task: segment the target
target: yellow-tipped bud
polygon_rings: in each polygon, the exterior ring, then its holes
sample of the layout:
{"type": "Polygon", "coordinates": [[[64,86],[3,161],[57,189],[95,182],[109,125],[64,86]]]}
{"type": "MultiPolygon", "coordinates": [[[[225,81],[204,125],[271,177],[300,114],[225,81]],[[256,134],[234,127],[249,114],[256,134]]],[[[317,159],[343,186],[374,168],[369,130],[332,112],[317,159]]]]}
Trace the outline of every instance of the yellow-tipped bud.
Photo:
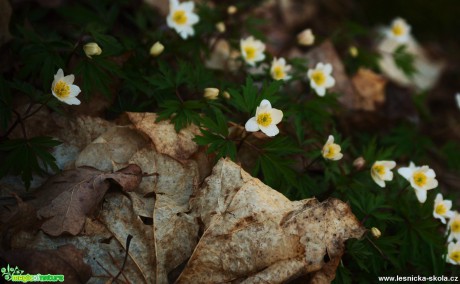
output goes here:
{"type": "Polygon", "coordinates": [[[103,52],[102,51],[98,44],[94,42],[90,42],[92,43],[88,43],[83,46],[83,49],[85,53],[88,58],[91,58],[91,56],[99,55],[103,52]]]}
{"type": "Polygon", "coordinates": [[[305,29],[305,30],[298,34],[297,37],[298,44],[305,46],[309,46],[313,44],[315,40],[315,37],[312,32],[311,29],[305,29]]]}
{"type": "Polygon", "coordinates": [[[235,14],[238,10],[236,6],[231,5],[231,7],[230,5],[227,9],[227,13],[230,15],[231,15],[235,14]]]}
{"type": "Polygon", "coordinates": [[[220,33],[224,33],[226,31],[226,27],[224,22],[219,22],[216,24],[216,28],[220,33]]]}
{"type": "Polygon", "coordinates": [[[381,234],[380,230],[375,227],[372,227],[371,229],[371,233],[375,238],[379,238],[381,235],[381,234]]]}
{"type": "Polygon", "coordinates": [[[225,99],[230,99],[231,97],[231,95],[226,91],[224,91],[222,95],[225,99]]]}
{"type": "Polygon", "coordinates": [[[150,49],[150,55],[151,55],[155,57],[161,54],[164,50],[164,45],[157,41],[158,42],[154,43],[150,49]]]}
{"type": "Polygon", "coordinates": [[[216,100],[217,98],[219,93],[219,89],[215,88],[206,88],[204,91],[204,98],[208,99],[209,100],[216,100]]]}
{"type": "Polygon", "coordinates": [[[357,57],[359,53],[358,49],[356,48],[358,47],[352,46],[349,49],[349,54],[353,57],[357,57]]]}

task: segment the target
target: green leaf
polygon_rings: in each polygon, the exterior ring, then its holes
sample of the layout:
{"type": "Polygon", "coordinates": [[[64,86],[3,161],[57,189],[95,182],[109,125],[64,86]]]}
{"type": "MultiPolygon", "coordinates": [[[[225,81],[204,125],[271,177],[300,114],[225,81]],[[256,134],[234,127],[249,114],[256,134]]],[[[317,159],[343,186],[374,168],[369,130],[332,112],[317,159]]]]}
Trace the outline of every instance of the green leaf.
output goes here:
{"type": "Polygon", "coordinates": [[[403,71],[405,75],[409,77],[413,77],[413,75],[417,73],[417,71],[414,64],[415,58],[415,56],[407,51],[407,46],[405,45],[400,45],[393,53],[393,58],[395,63],[397,67],[403,71]]]}
{"type": "Polygon", "coordinates": [[[26,187],[29,188],[33,173],[36,173],[40,175],[44,174],[49,168],[55,171],[59,170],[56,164],[55,158],[47,150],[60,144],[61,143],[50,137],[35,137],[30,139],[20,139],[6,140],[0,144],[0,151],[5,153],[5,157],[4,161],[0,166],[0,177],[7,175],[9,173],[21,175],[23,181],[26,187]]]}

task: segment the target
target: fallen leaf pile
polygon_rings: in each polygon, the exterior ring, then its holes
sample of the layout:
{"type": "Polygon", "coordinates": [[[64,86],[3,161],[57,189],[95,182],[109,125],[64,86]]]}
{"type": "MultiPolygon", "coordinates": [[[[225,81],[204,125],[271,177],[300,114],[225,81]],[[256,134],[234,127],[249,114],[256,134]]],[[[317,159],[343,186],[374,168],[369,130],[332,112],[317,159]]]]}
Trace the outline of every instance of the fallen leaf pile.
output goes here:
{"type": "Polygon", "coordinates": [[[292,202],[247,173],[239,166],[227,159],[222,159],[212,168],[212,172],[205,180],[197,158],[201,151],[192,140],[198,129],[192,126],[176,133],[172,124],[167,121],[156,123],[156,114],[142,113],[128,113],[131,125],[107,127],[105,132],[84,147],[74,158],[73,164],[77,166],[51,177],[43,186],[33,192],[33,198],[28,202],[15,195],[17,206],[6,206],[1,211],[2,246],[8,249],[2,258],[15,263],[29,274],[33,271],[61,271],[69,281],[75,277],[60,264],[58,257],[44,266],[43,262],[27,262],[19,254],[30,255],[39,259],[41,254],[56,250],[58,255],[64,245],[73,252],[68,254],[78,265],[77,274],[81,282],[100,283],[111,281],[121,271],[117,281],[124,283],[214,283],[238,281],[248,283],[258,282],[281,283],[307,274],[313,279],[329,282],[335,277],[335,271],[343,252],[343,242],[350,238],[360,238],[365,231],[353,215],[347,205],[338,200],[331,199],[321,203],[314,199],[292,202]],[[129,235],[133,236],[128,249],[125,242],[129,235]],[[123,266],[126,250],[129,256],[123,266]],[[326,253],[331,261],[324,262],[326,253]]]}

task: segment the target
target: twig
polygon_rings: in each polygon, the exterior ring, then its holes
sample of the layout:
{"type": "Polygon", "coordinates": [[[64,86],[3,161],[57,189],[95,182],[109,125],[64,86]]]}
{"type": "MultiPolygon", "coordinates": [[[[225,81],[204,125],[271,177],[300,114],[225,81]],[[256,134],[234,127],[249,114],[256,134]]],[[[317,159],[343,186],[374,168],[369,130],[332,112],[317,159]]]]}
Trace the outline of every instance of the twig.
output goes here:
{"type": "Polygon", "coordinates": [[[112,281],[112,283],[116,281],[117,279],[121,274],[124,269],[127,259],[128,256],[130,243],[133,236],[129,234],[126,240],[126,248],[125,255],[122,266],[120,270],[117,275],[116,275],[112,281]]]}

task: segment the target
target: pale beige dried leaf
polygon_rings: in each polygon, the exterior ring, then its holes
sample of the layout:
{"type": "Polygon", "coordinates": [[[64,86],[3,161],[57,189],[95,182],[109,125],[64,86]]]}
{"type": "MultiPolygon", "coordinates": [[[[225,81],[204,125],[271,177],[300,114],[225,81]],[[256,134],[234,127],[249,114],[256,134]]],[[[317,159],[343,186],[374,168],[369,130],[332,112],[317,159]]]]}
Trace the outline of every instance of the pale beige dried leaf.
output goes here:
{"type": "Polygon", "coordinates": [[[371,70],[364,68],[360,68],[357,73],[353,76],[352,81],[355,88],[357,97],[355,99],[356,104],[354,109],[359,109],[369,111],[375,111],[377,104],[382,104],[385,100],[385,88],[387,81],[384,77],[379,75],[375,73],[371,70]]]}
{"type": "Polygon", "coordinates": [[[181,130],[177,133],[174,128],[174,126],[171,122],[166,120],[158,122],[154,122],[157,118],[157,114],[151,113],[128,113],[129,118],[136,128],[147,135],[152,141],[156,149],[160,153],[165,154],[179,160],[187,160],[191,155],[197,151],[198,145],[193,140],[194,136],[200,133],[199,128],[193,124],[181,130]]]}
{"type": "Polygon", "coordinates": [[[79,154],[75,163],[75,167],[89,166],[102,171],[108,171],[117,170],[126,166],[131,156],[148,143],[148,139],[136,130],[133,129],[127,126],[119,126],[111,128],[96,139],[90,144],[85,147],[79,154]]]}
{"type": "Polygon", "coordinates": [[[144,172],[150,174],[155,173],[155,176],[146,177],[140,186],[142,192],[148,192],[153,191],[156,195],[153,219],[157,263],[156,268],[157,277],[155,283],[168,283],[168,274],[188,259],[192,252],[197,242],[198,236],[198,227],[193,217],[187,214],[189,210],[189,198],[197,184],[198,176],[198,167],[194,161],[189,161],[181,163],[168,156],[157,153],[154,149],[144,148],[133,156],[130,162],[135,163],[140,165],[144,172]]]}
{"type": "Polygon", "coordinates": [[[346,239],[361,237],[365,230],[351,212],[349,206],[339,200],[331,199],[321,203],[314,199],[292,202],[281,194],[243,172],[239,166],[228,160],[221,159],[214,169],[213,173],[195,193],[195,197],[191,201],[192,212],[203,221],[205,231],[177,283],[215,283],[235,281],[245,283],[282,283],[301,275],[318,271],[324,266],[324,256],[327,252],[331,259],[342,254],[342,244],[346,239]]]}
{"type": "Polygon", "coordinates": [[[43,187],[34,203],[37,204],[39,209],[37,213],[38,217],[46,219],[40,229],[53,236],[57,236],[66,232],[76,236],[82,230],[86,217],[92,213],[102,199],[110,185],[109,180],[114,180],[124,186],[124,190],[129,191],[134,190],[139,184],[142,178],[140,168],[134,164],[115,173],[104,173],[92,168],[78,168],[74,170],[65,171],[49,180],[43,187]]]}
{"type": "Polygon", "coordinates": [[[100,221],[104,223],[107,228],[121,245],[126,249],[125,245],[128,234],[133,235],[128,252],[130,260],[132,260],[142,274],[142,278],[135,281],[137,283],[155,283],[155,270],[153,268],[156,264],[154,235],[153,226],[144,224],[140,217],[134,212],[132,202],[125,196],[118,194],[109,194],[105,197],[104,208],[99,217],[100,221]]]}

